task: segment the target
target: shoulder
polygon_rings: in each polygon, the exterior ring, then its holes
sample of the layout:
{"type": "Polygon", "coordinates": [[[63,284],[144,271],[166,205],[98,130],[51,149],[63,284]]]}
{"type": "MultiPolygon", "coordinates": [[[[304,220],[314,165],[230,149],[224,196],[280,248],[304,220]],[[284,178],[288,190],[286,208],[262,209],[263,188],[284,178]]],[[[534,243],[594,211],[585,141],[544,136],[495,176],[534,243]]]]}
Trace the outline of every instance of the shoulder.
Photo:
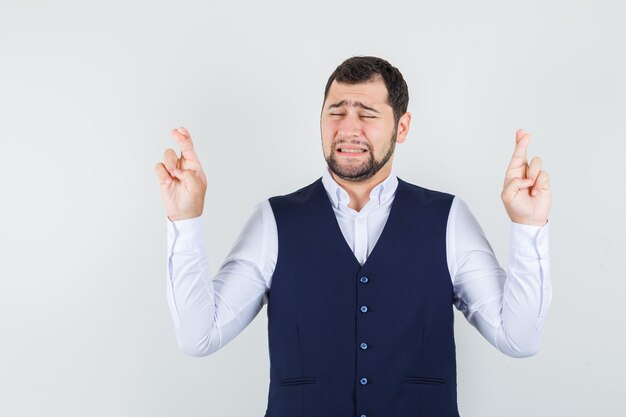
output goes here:
{"type": "Polygon", "coordinates": [[[455,197],[453,194],[447,192],[436,190],[426,188],[403,180],[398,177],[398,187],[396,193],[401,192],[411,199],[425,205],[438,204],[451,205],[455,197]]]}
{"type": "Polygon", "coordinates": [[[319,187],[323,187],[320,177],[310,184],[303,187],[295,191],[283,195],[279,195],[268,198],[268,202],[274,207],[293,204],[298,205],[306,204],[314,196],[316,191],[318,191],[319,187]]]}

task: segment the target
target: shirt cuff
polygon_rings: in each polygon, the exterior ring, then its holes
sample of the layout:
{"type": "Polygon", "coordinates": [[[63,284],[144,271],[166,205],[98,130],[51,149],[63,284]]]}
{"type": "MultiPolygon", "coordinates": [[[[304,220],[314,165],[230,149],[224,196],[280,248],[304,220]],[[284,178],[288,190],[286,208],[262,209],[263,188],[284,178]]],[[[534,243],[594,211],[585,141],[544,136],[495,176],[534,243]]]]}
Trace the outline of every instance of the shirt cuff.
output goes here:
{"type": "Polygon", "coordinates": [[[168,249],[168,253],[172,253],[189,252],[198,249],[202,249],[206,248],[206,241],[204,223],[204,215],[188,219],[172,221],[166,216],[168,249]]]}
{"type": "Polygon", "coordinates": [[[512,252],[523,256],[541,259],[548,258],[549,254],[549,220],[542,226],[527,225],[511,222],[511,248],[512,252]]]}

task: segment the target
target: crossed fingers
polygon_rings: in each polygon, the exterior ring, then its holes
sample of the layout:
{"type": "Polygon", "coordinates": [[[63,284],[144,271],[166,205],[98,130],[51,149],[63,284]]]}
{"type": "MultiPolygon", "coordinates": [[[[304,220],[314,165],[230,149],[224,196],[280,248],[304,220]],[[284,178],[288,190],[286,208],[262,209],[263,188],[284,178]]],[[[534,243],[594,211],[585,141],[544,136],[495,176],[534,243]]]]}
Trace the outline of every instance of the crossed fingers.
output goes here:
{"type": "Polygon", "coordinates": [[[516,133],[516,145],[505,176],[505,185],[514,183],[518,189],[528,188],[532,184],[531,195],[538,195],[540,191],[549,189],[549,177],[546,171],[542,171],[542,161],[540,157],[534,157],[528,164],[527,159],[527,149],[531,136],[522,129],[519,129],[516,133]]]}
{"type": "Polygon", "coordinates": [[[183,127],[172,129],[171,134],[180,146],[181,152],[180,158],[173,148],[167,148],[164,153],[163,162],[157,163],[155,169],[162,183],[167,184],[171,183],[176,176],[177,170],[183,170],[202,171],[201,165],[195,152],[192,140],[188,131],[183,127]]]}

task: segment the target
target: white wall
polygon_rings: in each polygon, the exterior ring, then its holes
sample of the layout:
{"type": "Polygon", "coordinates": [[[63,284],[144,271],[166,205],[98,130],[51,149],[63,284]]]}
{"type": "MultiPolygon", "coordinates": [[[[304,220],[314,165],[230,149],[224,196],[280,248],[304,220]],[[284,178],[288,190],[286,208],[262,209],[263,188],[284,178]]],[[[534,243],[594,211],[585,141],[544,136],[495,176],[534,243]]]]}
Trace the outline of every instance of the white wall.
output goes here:
{"type": "Polygon", "coordinates": [[[533,358],[513,359],[498,353],[457,313],[460,411],[464,417],[570,416],[625,416],[622,398],[625,342],[621,298],[626,290],[624,257],[624,175],[626,95],[624,4],[618,1],[363,1],[273,2],[110,1],[104,2],[3,0],[0,4],[0,191],[0,416],[262,416],[266,406],[268,375],[266,309],[231,343],[207,358],[187,357],[177,349],[165,297],[166,227],[154,166],[167,147],[177,147],[168,130],[181,125],[189,128],[209,180],[206,207],[210,257],[215,271],[256,203],[272,195],[287,193],[321,176],[323,166],[318,120],[325,80],[342,59],[361,54],[382,56],[400,69],[409,83],[413,119],[408,141],[396,148],[395,172],[407,181],[462,196],[480,222],[503,266],[507,263],[508,219],[500,201],[500,189],[518,127],[534,135],[529,154],[541,156],[552,179],[554,199],[551,214],[551,260],[554,295],[541,352],[533,358]]]}

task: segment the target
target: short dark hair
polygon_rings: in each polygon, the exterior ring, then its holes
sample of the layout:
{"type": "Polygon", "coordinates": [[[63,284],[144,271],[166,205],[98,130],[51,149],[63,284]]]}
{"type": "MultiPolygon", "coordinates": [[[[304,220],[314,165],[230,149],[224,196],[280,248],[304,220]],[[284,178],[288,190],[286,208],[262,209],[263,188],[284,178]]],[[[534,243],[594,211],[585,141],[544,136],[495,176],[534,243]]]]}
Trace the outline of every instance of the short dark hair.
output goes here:
{"type": "Polygon", "coordinates": [[[382,77],[387,89],[388,95],[387,99],[388,103],[392,108],[395,122],[397,124],[400,118],[407,110],[409,97],[407,84],[399,70],[387,61],[381,58],[370,56],[354,56],[347,59],[340,64],[330,76],[327,82],[324,93],[324,104],[325,102],[331,85],[334,80],[341,83],[352,84],[362,83],[369,81],[378,76],[382,77]]]}

